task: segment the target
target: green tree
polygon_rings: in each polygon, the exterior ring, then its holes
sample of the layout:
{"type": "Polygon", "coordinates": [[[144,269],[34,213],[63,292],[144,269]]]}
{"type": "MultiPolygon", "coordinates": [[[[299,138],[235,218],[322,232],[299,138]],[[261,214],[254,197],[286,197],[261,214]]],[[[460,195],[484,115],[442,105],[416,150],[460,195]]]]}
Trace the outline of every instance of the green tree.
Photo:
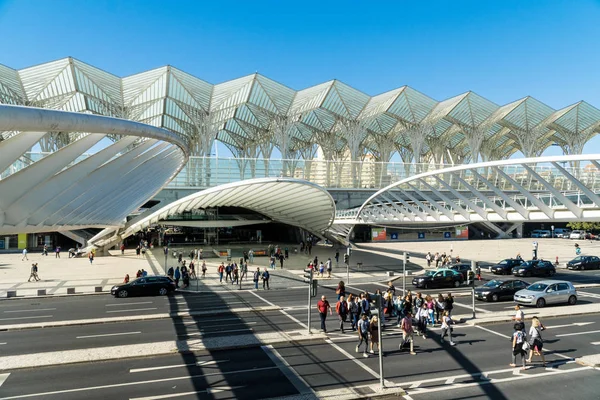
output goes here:
{"type": "Polygon", "coordinates": [[[600,222],[579,222],[575,221],[577,222],[571,222],[567,224],[567,228],[568,227],[575,230],[596,231],[600,230],[600,222]]]}

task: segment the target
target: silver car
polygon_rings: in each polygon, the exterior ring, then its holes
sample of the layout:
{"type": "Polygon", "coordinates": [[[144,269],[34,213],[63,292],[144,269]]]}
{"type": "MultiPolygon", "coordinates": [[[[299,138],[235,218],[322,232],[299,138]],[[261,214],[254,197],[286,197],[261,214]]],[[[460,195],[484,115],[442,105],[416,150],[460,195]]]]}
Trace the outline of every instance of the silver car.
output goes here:
{"type": "Polygon", "coordinates": [[[542,280],[534,283],[526,288],[515,293],[514,297],[514,301],[519,304],[535,306],[541,308],[548,304],[554,304],[567,303],[571,305],[575,305],[577,301],[577,292],[572,283],[567,281],[551,280],[542,280]]]}

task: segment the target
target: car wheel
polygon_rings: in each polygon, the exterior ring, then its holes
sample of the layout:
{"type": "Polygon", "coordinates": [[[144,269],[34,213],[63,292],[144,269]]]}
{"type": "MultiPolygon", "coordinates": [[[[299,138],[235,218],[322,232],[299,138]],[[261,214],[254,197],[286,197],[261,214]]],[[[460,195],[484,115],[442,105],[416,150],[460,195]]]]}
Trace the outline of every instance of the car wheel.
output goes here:
{"type": "Polygon", "coordinates": [[[536,305],[537,308],[542,308],[544,307],[546,303],[544,299],[542,298],[541,298],[537,300],[536,305]]]}
{"type": "Polygon", "coordinates": [[[128,297],[128,291],[123,289],[121,290],[119,290],[117,294],[119,298],[124,298],[128,297]]]}
{"type": "Polygon", "coordinates": [[[499,299],[498,294],[494,293],[495,294],[492,294],[491,298],[493,302],[497,302],[499,299]]]}
{"type": "Polygon", "coordinates": [[[454,281],[454,287],[457,288],[460,286],[460,281],[454,281]]]}
{"type": "Polygon", "coordinates": [[[167,288],[163,287],[162,286],[159,290],[159,295],[163,296],[168,294],[168,292],[167,288]]]}
{"type": "Polygon", "coordinates": [[[429,288],[429,284],[428,283],[424,283],[423,286],[424,289],[428,289],[429,288]]]}
{"type": "Polygon", "coordinates": [[[554,276],[556,272],[555,270],[550,270],[548,273],[549,276],[554,276]]]}
{"type": "Polygon", "coordinates": [[[573,295],[569,297],[568,302],[569,305],[575,305],[577,301],[577,300],[576,296],[573,295]]]}

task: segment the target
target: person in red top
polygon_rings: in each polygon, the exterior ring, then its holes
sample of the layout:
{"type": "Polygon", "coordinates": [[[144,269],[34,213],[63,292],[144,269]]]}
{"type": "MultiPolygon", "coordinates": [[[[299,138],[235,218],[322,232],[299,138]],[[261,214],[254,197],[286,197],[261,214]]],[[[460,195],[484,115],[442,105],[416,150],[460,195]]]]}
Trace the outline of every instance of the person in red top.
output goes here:
{"type": "Polygon", "coordinates": [[[344,295],[341,295],[336,305],[336,311],[339,317],[340,323],[340,329],[343,334],[344,332],[344,322],[346,321],[348,313],[348,306],[346,301],[344,295]]]}
{"type": "Polygon", "coordinates": [[[225,268],[223,264],[224,263],[221,263],[218,268],[219,277],[220,283],[222,283],[223,277],[223,273],[225,268]]]}
{"type": "Polygon", "coordinates": [[[328,310],[331,316],[332,312],[331,307],[328,301],[326,300],[326,296],[323,295],[319,301],[317,303],[317,308],[320,316],[321,324],[321,330],[326,333],[327,332],[325,322],[328,310]]]}

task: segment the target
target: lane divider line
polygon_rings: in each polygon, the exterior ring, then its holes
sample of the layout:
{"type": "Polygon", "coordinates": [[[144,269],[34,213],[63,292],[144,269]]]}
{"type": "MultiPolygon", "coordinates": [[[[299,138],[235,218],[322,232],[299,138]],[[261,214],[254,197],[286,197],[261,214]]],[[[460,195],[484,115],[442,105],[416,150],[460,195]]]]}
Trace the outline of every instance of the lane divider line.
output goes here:
{"type": "Polygon", "coordinates": [[[115,310],[106,311],[106,313],[112,313],[129,312],[146,311],[153,310],[157,310],[157,307],[153,307],[155,308],[145,308],[133,309],[115,310]]]}
{"type": "Polygon", "coordinates": [[[14,310],[4,311],[4,313],[10,313],[27,312],[32,312],[49,311],[56,310],[56,308],[46,308],[44,309],[26,310],[14,310]]]}
{"type": "Polygon", "coordinates": [[[103,334],[91,335],[81,336],[77,336],[76,339],[96,338],[101,337],[119,336],[128,335],[140,334],[143,332],[139,331],[135,331],[137,332],[127,332],[117,333],[103,334]]]}
{"type": "Polygon", "coordinates": [[[134,373],[154,371],[168,369],[176,368],[180,368],[194,366],[203,367],[201,366],[215,365],[215,364],[228,362],[231,360],[211,360],[207,361],[199,361],[195,363],[187,364],[180,364],[161,366],[154,367],[140,368],[130,369],[129,372],[134,373]]]}

